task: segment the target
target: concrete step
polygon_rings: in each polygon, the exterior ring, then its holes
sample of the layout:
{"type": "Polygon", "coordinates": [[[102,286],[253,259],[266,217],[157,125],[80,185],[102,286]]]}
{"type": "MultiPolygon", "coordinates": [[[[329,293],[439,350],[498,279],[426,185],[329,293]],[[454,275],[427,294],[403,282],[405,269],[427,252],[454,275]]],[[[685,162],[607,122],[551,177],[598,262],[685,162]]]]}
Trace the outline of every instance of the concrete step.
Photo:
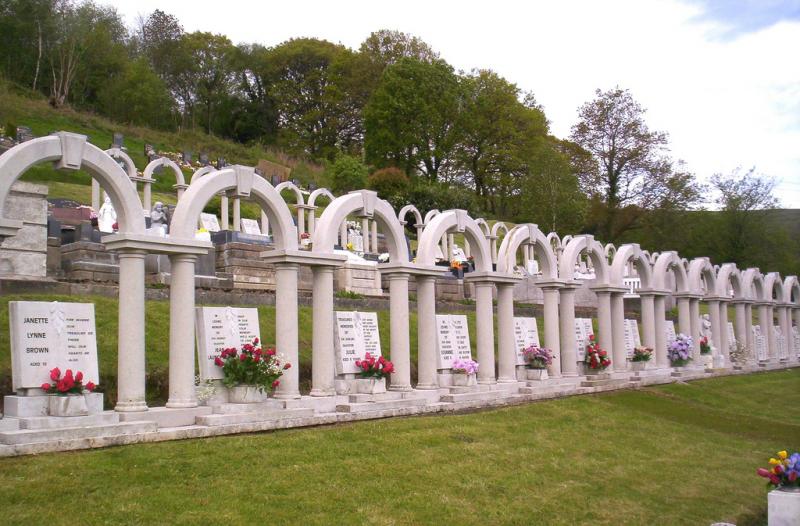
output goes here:
{"type": "Polygon", "coordinates": [[[304,418],[311,418],[314,414],[314,410],[310,408],[284,409],[266,408],[250,412],[213,414],[198,416],[196,420],[197,425],[208,426],[220,426],[232,424],[236,424],[304,418]]]}
{"type": "Polygon", "coordinates": [[[0,443],[10,445],[91,438],[107,437],[154,432],[158,431],[155,422],[126,422],[88,427],[77,427],[37,430],[25,430],[11,431],[0,433],[0,443]]]}
{"type": "Polygon", "coordinates": [[[207,406],[202,406],[193,408],[177,408],[155,407],[142,412],[125,412],[119,413],[119,419],[126,422],[143,421],[155,422],[159,428],[167,428],[194,425],[198,416],[207,415],[212,413],[212,408],[207,406]]]}
{"type": "Polygon", "coordinates": [[[588,379],[580,382],[580,387],[595,387],[618,386],[622,386],[629,382],[626,379],[603,378],[605,379],[588,379]]]}
{"type": "Polygon", "coordinates": [[[488,391],[475,391],[463,393],[452,393],[441,396],[440,401],[446,403],[455,403],[468,401],[491,400],[495,400],[501,398],[505,398],[511,395],[508,391],[502,390],[492,390],[488,391]]]}
{"type": "Polygon", "coordinates": [[[19,428],[29,430],[39,430],[54,429],[76,427],[97,426],[114,424],[119,422],[118,414],[110,411],[86,416],[66,417],[54,417],[50,416],[36,417],[25,417],[19,418],[19,428]]]}
{"type": "Polygon", "coordinates": [[[377,401],[373,402],[353,403],[337,404],[336,409],[337,412],[354,413],[369,411],[377,411],[410,407],[424,406],[428,401],[424,398],[408,398],[404,399],[377,401]]]}
{"type": "Polygon", "coordinates": [[[388,392],[371,395],[372,394],[348,394],[348,403],[359,403],[374,402],[396,400],[403,399],[403,393],[395,391],[386,391],[388,392]]]}
{"type": "Polygon", "coordinates": [[[528,395],[541,395],[545,396],[554,395],[561,395],[574,394],[577,389],[577,384],[573,383],[567,384],[556,384],[550,385],[543,383],[540,385],[535,385],[523,387],[519,389],[519,394],[528,395]]]}
{"type": "Polygon", "coordinates": [[[19,429],[20,425],[19,418],[11,417],[3,417],[0,421],[0,432],[7,431],[14,431],[19,429]]]}

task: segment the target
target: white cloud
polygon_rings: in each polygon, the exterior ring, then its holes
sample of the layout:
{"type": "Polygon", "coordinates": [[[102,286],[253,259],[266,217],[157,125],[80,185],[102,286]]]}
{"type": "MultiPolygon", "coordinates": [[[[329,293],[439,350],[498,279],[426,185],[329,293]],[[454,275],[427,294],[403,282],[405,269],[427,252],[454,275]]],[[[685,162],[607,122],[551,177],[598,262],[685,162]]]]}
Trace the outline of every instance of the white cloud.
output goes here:
{"type": "Polygon", "coordinates": [[[718,36],[726,31],[724,24],[702,17],[702,8],[675,0],[596,2],[425,1],[415,0],[390,4],[362,1],[306,1],[257,3],[235,0],[220,2],[132,0],[112,1],[132,26],[137,14],[146,14],[157,8],[177,15],[187,31],[202,30],[226,34],[235,42],[257,42],[272,46],[292,37],[314,36],[356,48],[371,31],[383,28],[396,29],[422,37],[458,69],[490,68],[535,94],[545,109],[555,134],[564,138],[576,119],[576,108],[592,97],[595,88],[607,89],[616,85],[629,89],[646,109],[649,126],[669,133],[674,157],[684,159],[702,180],[716,172],[728,172],[737,166],[756,166],[758,171],[781,180],[777,193],[784,206],[800,207],[800,70],[796,65],[800,45],[800,21],[785,21],[755,32],[718,36]]]}

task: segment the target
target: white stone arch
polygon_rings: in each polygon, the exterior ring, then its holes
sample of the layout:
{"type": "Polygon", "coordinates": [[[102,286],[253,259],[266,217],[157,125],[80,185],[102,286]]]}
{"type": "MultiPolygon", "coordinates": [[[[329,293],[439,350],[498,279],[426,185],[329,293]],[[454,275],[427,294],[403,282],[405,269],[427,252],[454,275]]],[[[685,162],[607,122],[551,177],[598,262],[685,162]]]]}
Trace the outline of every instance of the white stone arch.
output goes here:
{"type": "Polygon", "coordinates": [[[172,170],[175,177],[176,183],[173,187],[177,193],[177,198],[179,201],[186,187],[184,174],[178,165],[170,159],[166,157],[160,157],[148,163],[143,172],[142,178],[145,179],[144,184],[144,209],[148,211],[151,209],[151,186],[153,179],[153,174],[156,169],[160,167],[166,167],[172,170]]]}
{"type": "Polygon", "coordinates": [[[783,287],[784,293],[783,303],[800,306],[800,282],[797,277],[792,275],[785,278],[783,287]]]}
{"type": "Polygon", "coordinates": [[[331,203],[335,198],[335,197],[331,191],[326,188],[318,188],[313,190],[309,196],[308,201],[308,206],[316,206],[316,199],[323,197],[327,197],[331,203]]]}
{"type": "Polygon", "coordinates": [[[129,178],[134,179],[138,177],[138,172],[134,162],[130,156],[125,152],[122,149],[114,147],[116,148],[111,148],[105,151],[113,159],[122,161],[125,166],[125,171],[129,178]]]}
{"type": "Polygon", "coordinates": [[[672,272],[676,282],[676,293],[681,294],[686,294],[690,293],[690,288],[688,275],[681,259],[675,251],[667,251],[659,254],[653,267],[653,277],[654,283],[653,287],[660,290],[668,290],[667,274],[672,272]]]}
{"type": "Polygon", "coordinates": [[[785,313],[786,307],[782,304],[785,296],[783,281],[778,272],[769,272],[764,278],[763,300],[767,310],[766,323],[767,328],[766,332],[770,359],[774,361],[785,358],[780,351],[778,342],[773,327],[775,314],[777,314],[778,320],[778,327],[783,334],[784,338],[784,345],[791,341],[791,333],[790,328],[785,325],[786,320],[785,313]]]}
{"type": "Polygon", "coordinates": [[[742,274],[742,280],[743,292],[746,299],[753,301],[762,301],[764,291],[763,276],[758,268],[747,268],[742,274]]]}
{"type": "Polygon", "coordinates": [[[708,257],[699,257],[690,261],[688,271],[689,284],[691,293],[700,296],[714,296],[716,291],[716,275],[708,257]],[[704,281],[705,282],[705,292],[703,286],[704,281]]]}
{"type": "MultiPolygon", "coordinates": [[[[678,312],[679,332],[694,338],[699,331],[699,301],[691,296],[691,289],[689,277],[683,261],[675,251],[666,251],[657,254],[653,267],[653,290],[659,294],[670,293],[676,298],[678,312]],[[676,291],[672,291],[667,278],[670,272],[674,277],[676,291]]],[[[648,308],[653,310],[652,334],[647,336],[646,341],[655,342],[656,356],[659,366],[666,367],[670,364],[666,353],[668,344],[665,333],[665,308],[663,296],[648,294],[644,292],[640,294],[643,326],[648,330],[644,319],[648,317],[648,308]]]]}
{"type": "Polygon", "coordinates": [[[509,232],[508,226],[504,222],[498,221],[492,225],[491,232],[491,236],[499,237],[499,232],[501,228],[504,232],[504,235],[507,235],[509,232]]]}
{"type": "Polygon", "coordinates": [[[423,232],[422,237],[419,241],[416,262],[420,265],[435,265],[435,249],[440,239],[451,230],[462,233],[469,242],[472,249],[476,265],[476,270],[488,272],[492,271],[492,262],[487,241],[479,225],[471,218],[465,210],[449,210],[435,216],[431,219],[423,232]]]}
{"type": "MultiPolygon", "coordinates": [[[[310,193],[307,203],[308,207],[308,234],[313,237],[316,227],[316,212],[317,206],[315,201],[319,198],[324,197],[328,199],[329,203],[334,201],[335,197],[329,189],[325,188],[317,188],[310,193]]],[[[267,223],[266,218],[262,218],[262,224],[267,223]]],[[[262,228],[262,230],[266,235],[266,229],[262,228]]]]}
{"type": "Polygon", "coordinates": [[[769,302],[782,302],[785,295],[783,287],[783,282],[779,273],[777,272],[769,272],[764,278],[763,300],[769,302]]]}
{"type": "Polygon", "coordinates": [[[201,167],[195,171],[193,173],[190,179],[190,185],[199,180],[204,176],[209,174],[217,170],[213,165],[207,165],[201,167]]]}
{"type": "Polygon", "coordinates": [[[408,213],[412,213],[414,216],[416,222],[413,226],[424,225],[423,217],[417,208],[413,204],[409,204],[400,209],[398,215],[398,219],[403,225],[407,224],[406,219],[405,219],[408,213]]]}
{"type": "Polygon", "coordinates": [[[573,237],[566,235],[564,239],[570,238],[565,247],[559,265],[559,278],[570,281],[574,280],[574,267],[581,253],[585,251],[589,257],[595,269],[596,281],[597,285],[608,285],[609,273],[609,266],[605,258],[603,246],[590,235],[581,235],[573,237]]]}
{"type": "Polygon", "coordinates": [[[633,262],[639,276],[643,288],[648,289],[654,286],[652,273],[651,262],[643,252],[638,244],[626,244],[619,247],[617,250],[610,268],[609,285],[619,287],[625,287],[623,280],[626,268],[629,262],[633,262]]]}
{"type": "MultiPolygon", "coordinates": [[[[109,195],[117,213],[120,233],[143,234],[145,230],[145,223],[140,199],[124,170],[105,152],[88,142],[86,136],[64,132],[27,141],[12,148],[0,156],[0,207],[4,207],[12,183],[33,165],[44,162],[54,161],[57,168],[72,170],[84,169],[90,173],[94,181],[109,195]]],[[[14,235],[22,225],[21,221],[10,220],[2,216],[5,208],[0,208],[0,235],[14,235]]]]}
{"type": "Polygon", "coordinates": [[[236,165],[215,171],[212,177],[206,177],[192,182],[174,211],[170,227],[171,238],[194,239],[200,215],[203,209],[214,196],[220,193],[234,190],[240,196],[248,196],[261,207],[268,216],[273,227],[275,244],[278,249],[289,250],[297,250],[297,234],[289,209],[276,190],[263,177],[256,175],[252,167],[236,165]]]}
{"type": "Polygon", "coordinates": [[[541,263],[542,274],[545,279],[558,279],[557,259],[548,240],[535,224],[522,224],[511,229],[502,242],[498,251],[497,272],[511,274],[516,263],[516,254],[521,245],[529,243],[533,245],[535,254],[541,263]]]}
{"type": "Polygon", "coordinates": [[[719,267],[717,272],[716,289],[716,294],[721,297],[728,298],[728,284],[732,286],[734,293],[733,299],[739,300],[744,299],[744,293],[742,285],[742,277],[735,263],[725,263],[719,267]]]}
{"type": "Polygon", "coordinates": [[[474,220],[481,228],[482,229],[484,234],[487,238],[488,239],[491,235],[491,230],[489,225],[487,221],[483,218],[478,218],[474,220]]]}
{"type": "Polygon", "coordinates": [[[562,248],[565,248],[568,243],[572,240],[574,236],[572,235],[565,235],[561,240],[561,244],[562,248]]]}
{"type": "Polygon", "coordinates": [[[301,191],[293,182],[289,181],[285,181],[280,183],[274,187],[277,192],[281,195],[285,190],[289,190],[294,193],[297,205],[300,206],[304,205],[305,203],[303,195],[301,191]]]}
{"type": "Polygon", "coordinates": [[[430,221],[435,217],[441,213],[438,209],[432,209],[434,210],[430,210],[425,214],[423,222],[423,223],[426,227],[430,221]]]}

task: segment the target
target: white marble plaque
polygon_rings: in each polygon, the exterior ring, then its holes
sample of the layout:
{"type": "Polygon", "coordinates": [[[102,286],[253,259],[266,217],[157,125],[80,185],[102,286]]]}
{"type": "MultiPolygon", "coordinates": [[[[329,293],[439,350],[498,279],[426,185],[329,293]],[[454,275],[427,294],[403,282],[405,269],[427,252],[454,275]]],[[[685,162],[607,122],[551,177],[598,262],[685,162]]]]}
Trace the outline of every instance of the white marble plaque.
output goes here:
{"type": "Polygon", "coordinates": [[[779,326],[773,326],[773,328],[775,339],[777,354],[779,358],[788,358],[788,352],[786,344],[785,337],[779,326]]]}
{"type": "Polygon", "coordinates": [[[202,379],[223,379],[223,373],[222,368],[215,365],[214,360],[226,348],[235,348],[240,349],[244,344],[251,343],[256,338],[260,338],[260,332],[258,312],[257,308],[211,307],[196,307],[195,323],[199,370],[202,379]]]}
{"type": "Polygon", "coordinates": [[[592,320],[587,318],[577,318],[574,320],[577,349],[577,360],[582,362],[585,358],[586,352],[586,348],[589,343],[589,336],[593,334],[592,320]]]}
{"type": "Polygon", "coordinates": [[[220,227],[218,219],[216,215],[207,213],[200,213],[200,222],[203,228],[204,228],[209,232],[220,232],[220,227]]]}
{"type": "Polygon", "coordinates": [[[625,340],[626,354],[629,359],[633,357],[633,352],[636,347],[641,347],[641,341],[639,333],[638,324],[637,320],[633,319],[624,319],[625,327],[625,340]]]}
{"type": "Polygon", "coordinates": [[[526,365],[526,363],[522,350],[533,345],[538,347],[540,344],[536,319],[532,317],[514,317],[516,356],[517,356],[516,365],[526,365]]]}
{"type": "Polygon", "coordinates": [[[471,359],[471,349],[468,328],[467,317],[464,315],[436,315],[437,331],[437,369],[450,369],[455,359],[471,359]]]}
{"type": "MultiPolygon", "coordinates": [[[[666,320],[665,323],[666,338],[667,348],[676,340],[676,333],[674,321],[670,320],[666,320]]],[[[699,342],[695,342],[695,345],[699,347],[699,342]]]]}
{"type": "Polygon", "coordinates": [[[89,303],[11,301],[9,305],[9,314],[12,364],[12,382],[14,390],[22,388],[37,388],[46,382],[50,382],[50,370],[57,367],[63,372],[67,369],[72,369],[76,373],[80,370],[84,376],[84,383],[90,382],[99,383],[94,305],[89,303]]]}
{"type": "Polygon", "coordinates": [[[731,322],[727,322],[727,333],[729,348],[730,352],[735,352],[737,345],[734,328],[734,324],[731,322]]]}
{"type": "Polygon", "coordinates": [[[252,219],[242,218],[240,219],[242,232],[252,235],[262,235],[261,229],[258,221],[252,219]]]}
{"type": "Polygon", "coordinates": [[[752,328],[754,342],[756,349],[756,356],[759,361],[765,361],[768,359],[768,355],[765,335],[762,333],[760,325],[753,325],[752,328]]]}
{"type": "Polygon", "coordinates": [[[796,326],[792,326],[792,332],[793,348],[795,355],[800,354],[800,329],[796,326]]]}
{"type": "Polygon", "coordinates": [[[336,374],[358,374],[360,370],[355,363],[363,358],[367,352],[374,356],[381,356],[381,351],[377,313],[373,312],[343,311],[335,311],[336,333],[335,343],[336,361],[336,374]]]}

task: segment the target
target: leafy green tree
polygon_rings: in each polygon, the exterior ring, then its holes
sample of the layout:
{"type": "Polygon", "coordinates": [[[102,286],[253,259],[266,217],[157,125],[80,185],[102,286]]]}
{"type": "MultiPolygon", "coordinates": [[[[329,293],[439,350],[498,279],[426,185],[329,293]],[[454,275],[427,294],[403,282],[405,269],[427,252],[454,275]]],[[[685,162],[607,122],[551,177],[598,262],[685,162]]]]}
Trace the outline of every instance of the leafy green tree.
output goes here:
{"type": "Polygon", "coordinates": [[[25,86],[29,86],[34,90],[41,89],[43,81],[47,81],[49,74],[47,58],[49,38],[55,31],[56,19],[53,0],[6,0],[0,3],[0,72],[8,79],[25,86]]]}
{"type": "Polygon", "coordinates": [[[328,170],[329,188],[336,194],[342,194],[354,190],[366,188],[369,170],[357,157],[345,154],[339,154],[328,170]]]}
{"type": "Polygon", "coordinates": [[[368,162],[378,167],[393,166],[401,167],[409,175],[421,174],[432,181],[446,178],[454,169],[455,151],[459,136],[457,125],[461,100],[461,85],[451,66],[441,61],[429,63],[410,58],[403,58],[386,69],[379,84],[365,108],[365,153],[368,162]]]}
{"type": "Polygon", "coordinates": [[[387,167],[376,171],[369,175],[368,182],[368,187],[376,191],[380,197],[390,202],[396,208],[404,206],[408,201],[408,194],[411,183],[407,175],[401,170],[395,167],[387,167]]]}
{"type": "Polygon", "coordinates": [[[173,101],[166,86],[160,78],[151,68],[146,58],[139,58],[127,65],[122,75],[118,76],[106,84],[99,94],[100,108],[103,113],[113,119],[121,122],[164,129],[172,128],[173,122],[173,101]]]}

